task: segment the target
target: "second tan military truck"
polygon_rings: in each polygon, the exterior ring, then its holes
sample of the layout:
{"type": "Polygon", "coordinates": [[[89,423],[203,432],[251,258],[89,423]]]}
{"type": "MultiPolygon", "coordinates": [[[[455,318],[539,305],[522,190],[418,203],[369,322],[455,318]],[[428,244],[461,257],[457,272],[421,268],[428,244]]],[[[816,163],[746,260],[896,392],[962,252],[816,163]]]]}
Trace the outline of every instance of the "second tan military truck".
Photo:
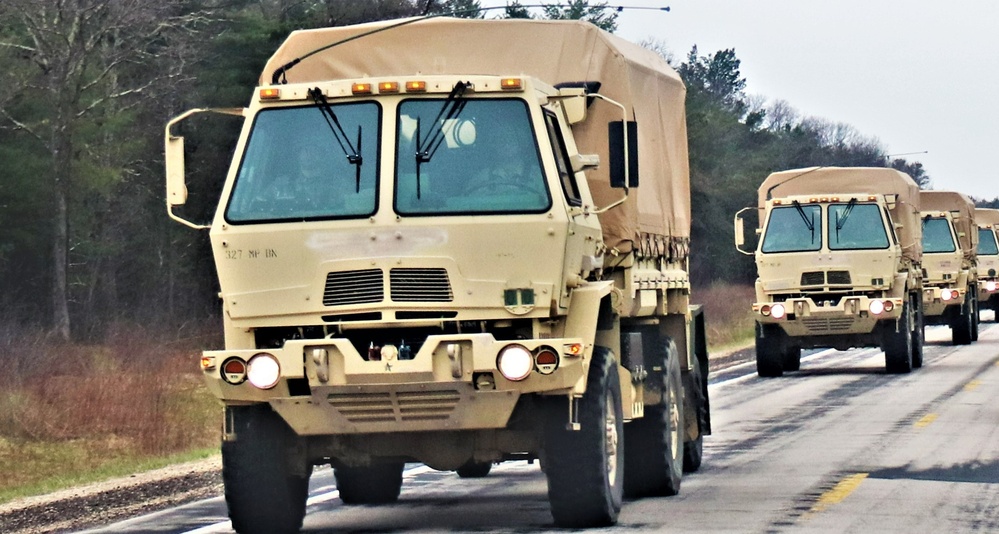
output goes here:
{"type": "MultiPolygon", "coordinates": [[[[879,347],[884,350],[887,371],[902,374],[922,365],[923,334],[920,261],[922,256],[919,188],[908,175],[889,168],[857,168],[815,167],[776,172],[767,177],[758,190],[759,244],[755,251],[757,269],[756,300],[751,306],[756,317],[756,364],[760,377],[777,377],[800,368],[801,348],[828,347],[844,350],[856,347],[879,347]]],[[[745,245],[743,217],[749,208],[735,215],[736,245],[742,253],[745,245]]]]}
{"type": "Polygon", "coordinates": [[[302,524],[312,466],[332,463],[340,498],[345,504],[381,504],[399,499],[405,463],[418,462],[467,477],[485,476],[496,461],[539,459],[546,476],[551,513],[557,526],[590,527],[615,523],[625,496],[677,494],[683,473],[701,465],[702,437],[710,433],[703,314],[691,305],[688,270],[690,206],[683,82],[657,54],[579,21],[435,19],[395,21],[293,32],[271,58],[247,108],[235,112],[246,119],[210,226],[183,217],[186,195],[181,115],[166,127],[168,206],[171,216],[189,226],[210,228],[225,327],[225,348],[205,351],[200,364],[208,387],[226,406],[222,451],[226,501],[233,526],[239,533],[294,532],[302,524]]]}
{"type": "Polygon", "coordinates": [[[923,231],[923,302],[925,322],[932,325],[948,325],[952,331],[952,341],[954,345],[967,344],[978,339],[978,272],[977,267],[978,227],[975,222],[975,205],[965,194],[949,191],[920,191],[920,202],[923,231]]]}
{"type": "Polygon", "coordinates": [[[999,323],[999,245],[999,210],[978,208],[975,211],[975,219],[978,229],[978,301],[979,309],[991,309],[994,313],[994,321],[999,323]]]}

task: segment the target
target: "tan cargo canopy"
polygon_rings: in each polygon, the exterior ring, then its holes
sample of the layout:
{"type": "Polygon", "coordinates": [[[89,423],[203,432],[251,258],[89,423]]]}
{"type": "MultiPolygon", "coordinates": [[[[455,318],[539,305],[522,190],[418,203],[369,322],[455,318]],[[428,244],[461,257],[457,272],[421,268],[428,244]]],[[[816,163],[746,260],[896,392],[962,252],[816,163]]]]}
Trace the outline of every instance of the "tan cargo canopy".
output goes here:
{"type": "MultiPolygon", "coordinates": [[[[387,76],[432,75],[491,75],[510,76],[529,75],[551,85],[567,82],[600,81],[599,93],[625,105],[629,118],[638,122],[640,187],[632,192],[627,203],[600,216],[606,244],[627,253],[637,243],[660,249],[666,237],[672,249],[685,249],[690,233],[690,197],[684,100],[686,90],[678,74],[657,54],[582,21],[486,20],[432,18],[362,37],[310,56],[286,72],[288,83],[387,76]]],[[[294,31],[269,60],[260,78],[261,85],[269,85],[276,69],[321,47],[401,22],[384,21],[353,26],[294,31]]],[[[621,109],[600,101],[591,104],[586,122],[573,126],[579,153],[600,155],[602,163],[608,161],[607,122],[621,119],[621,109]]],[[[607,164],[586,174],[597,205],[606,206],[621,196],[622,192],[610,188],[607,164]]]]}
{"type": "Polygon", "coordinates": [[[903,248],[903,255],[918,262],[922,254],[922,227],[920,217],[920,192],[918,186],[909,175],[890,168],[872,167],[813,167],[776,172],[768,176],[758,189],[758,207],[763,209],[767,200],[797,195],[843,195],[848,194],[865,195],[897,195],[895,206],[890,212],[896,224],[902,225],[898,232],[898,237],[903,248]]]}
{"type": "Polygon", "coordinates": [[[995,229],[999,229],[999,210],[986,208],[975,208],[975,220],[977,225],[984,226],[989,226],[995,229]]]}
{"type": "Polygon", "coordinates": [[[958,233],[958,239],[960,247],[965,254],[973,253],[977,251],[978,236],[976,218],[976,210],[973,201],[962,193],[950,191],[920,191],[920,203],[923,214],[946,211],[957,212],[954,222],[955,229],[958,233]]]}

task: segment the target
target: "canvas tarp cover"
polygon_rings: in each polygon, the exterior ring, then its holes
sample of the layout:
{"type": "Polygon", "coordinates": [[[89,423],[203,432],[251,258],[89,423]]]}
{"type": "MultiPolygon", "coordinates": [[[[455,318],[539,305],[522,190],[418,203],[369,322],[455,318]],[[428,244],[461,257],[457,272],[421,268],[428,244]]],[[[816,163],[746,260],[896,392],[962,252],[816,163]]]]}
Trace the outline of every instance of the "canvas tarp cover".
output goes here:
{"type": "MultiPolygon", "coordinates": [[[[483,20],[431,18],[359,38],[308,57],[286,72],[288,84],[337,79],[424,74],[531,76],[551,85],[565,82],[600,81],[599,93],[624,105],[630,119],[638,122],[640,187],[632,190],[626,204],[600,215],[606,245],[626,253],[645,235],[659,241],[659,236],[670,237],[670,245],[686,242],[690,234],[690,196],[685,117],[685,88],[677,73],[656,53],[581,21],[483,20]]],[[[609,187],[607,123],[622,117],[620,108],[596,100],[589,108],[587,120],[572,127],[580,154],[599,154],[602,165],[586,173],[597,207],[604,206],[622,197],[622,190],[609,187]]],[[[353,26],[294,31],[269,60],[260,78],[261,85],[269,85],[276,69],[316,49],[399,21],[386,21],[353,26]]]]}
{"type": "Polygon", "coordinates": [[[980,226],[990,226],[994,228],[999,227],[999,210],[995,209],[981,208],[975,208],[975,217],[976,223],[980,226]]]}
{"type": "Polygon", "coordinates": [[[977,251],[978,235],[975,217],[976,212],[974,203],[964,194],[952,191],[921,191],[920,196],[920,205],[923,213],[932,212],[955,211],[960,213],[954,220],[955,231],[965,234],[958,239],[961,248],[966,254],[977,251]]]}
{"type": "Polygon", "coordinates": [[[896,207],[890,212],[895,222],[903,227],[897,231],[903,250],[903,255],[913,260],[920,261],[922,254],[922,228],[920,216],[920,192],[917,184],[906,174],[891,168],[869,167],[813,167],[776,172],[768,176],[758,189],[758,207],[763,210],[768,199],[800,195],[842,195],[851,194],[864,195],[897,195],[896,207]]]}

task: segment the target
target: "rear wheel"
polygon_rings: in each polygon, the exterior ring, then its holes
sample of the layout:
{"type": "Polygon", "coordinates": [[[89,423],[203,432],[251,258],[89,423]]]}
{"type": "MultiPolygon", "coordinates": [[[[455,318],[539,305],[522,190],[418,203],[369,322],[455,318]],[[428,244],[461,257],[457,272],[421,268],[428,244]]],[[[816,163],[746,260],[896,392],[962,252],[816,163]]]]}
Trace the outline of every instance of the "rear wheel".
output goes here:
{"type": "Polygon", "coordinates": [[[456,470],[457,475],[461,478],[482,478],[487,476],[491,470],[492,462],[475,462],[474,460],[470,460],[456,470]]]}
{"type": "Polygon", "coordinates": [[[283,420],[266,405],[245,407],[229,407],[237,440],[222,442],[222,472],[225,489],[225,498],[234,530],[241,534],[291,533],[298,532],[305,516],[310,466],[303,466],[304,476],[295,473],[289,468],[292,448],[296,436],[283,420]]]}
{"type": "Polygon", "coordinates": [[[914,327],[913,311],[907,302],[903,307],[900,317],[895,324],[883,324],[883,344],[885,355],[887,372],[896,374],[907,373],[911,372],[913,365],[912,355],[913,351],[912,343],[913,339],[912,334],[914,327]]]}
{"type": "Polygon", "coordinates": [[[762,377],[779,377],[783,375],[783,362],[782,349],[786,335],[778,325],[756,323],[756,359],[758,375],[762,377]]]}
{"type": "Polygon", "coordinates": [[[555,524],[560,527],[579,528],[606,526],[616,523],[622,502],[624,476],[623,418],[619,377],[615,360],[608,348],[597,346],[594,350],[588,373],[586,390],[578,405],[579,430],[569,430],[566,406],[554,406],[547,421],[544,450],[545,466],[551,511],[555,524]]]}
{"type": "Polygon", "coordinates": [[[665,371],[656,375],[660,383],[651,385],[650,389],[655,389],[663,393],[659,403],[645,407],[644,417],[634,420],[625,427],[625,494],[630,497],[657,496],[672,496],[679,492],[683,470],[684,456],[684,401],[678,352],[673,341],[669,340],[665,343],[655,343],[659,353],[654,355],[655,362],[649,362],[652,369],[660,368],[665,371]]]}
{"type": "Polygon", "coordinates": [[[404,463],[400,462],[387,463],[361,467],[341,466],[334,468],[334,476],[341,501],[345,504],[353,505],[358,504],[385,504],[397,501],[401,491],[402,477],[404,463]]]}

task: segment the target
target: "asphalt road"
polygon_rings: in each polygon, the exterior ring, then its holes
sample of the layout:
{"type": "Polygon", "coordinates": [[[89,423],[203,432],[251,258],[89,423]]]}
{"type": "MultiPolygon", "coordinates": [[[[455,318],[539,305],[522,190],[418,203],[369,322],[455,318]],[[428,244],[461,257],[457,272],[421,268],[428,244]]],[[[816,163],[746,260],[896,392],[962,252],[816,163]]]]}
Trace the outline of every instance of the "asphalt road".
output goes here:
{"type": "MultiPolygon", "coordinates": [[[[952,347],[948,327],[928,327],[924,367],[907,375],[887,375],[880,350],[822,351],[804,355],[801,370],[778,379],[758,379],[751,361],[713,373],[710,378],[714,434],[706,438],[702,471],[685,478],[680,496],[626,502],[617,526],[599,532],[908,532],[999,532],[999,326],[983,321],[980,340],[971,346],[952,347]]],[[[406,471],[400,502],[386,506],[345,506],[340,503],[330,469],[318,470],[313,477],[304,533],[378,532],[554,532],[547,501],[545,480],[537,464],[518,462],[496,466],[487,478],[472,480],[414,465],[406,471]]],[[[110,525],[90,532],[232,533],[221,497],[110,525]]]]}

